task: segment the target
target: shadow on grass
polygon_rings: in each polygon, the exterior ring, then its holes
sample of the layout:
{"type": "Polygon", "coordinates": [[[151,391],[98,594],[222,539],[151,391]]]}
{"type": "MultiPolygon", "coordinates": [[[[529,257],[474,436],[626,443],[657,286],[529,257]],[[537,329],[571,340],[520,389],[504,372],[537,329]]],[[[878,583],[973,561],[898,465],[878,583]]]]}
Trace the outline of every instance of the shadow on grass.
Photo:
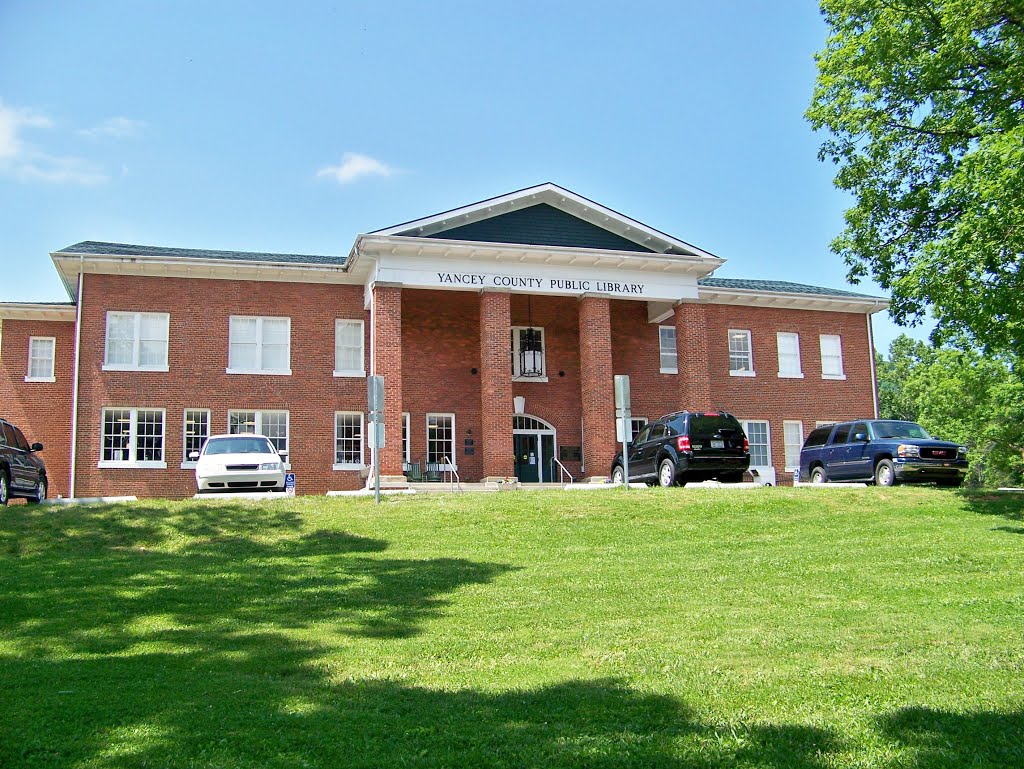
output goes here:
{"type": "Polygon", "coordinates": [[[1024,766],[1024,712],[997,713],[987,712],[950,713],[923,707],[912,707],[899,710],[880,719],[879,726],[884,736],[911,750],[914,757],[910,763],[900,764],[915,769],[959,769],[963,767],[994,767],[1007,768],[1024,766]]]}
{"type": "MultiPolygon", "coordinates": [[[[1024,494],[1020,493],[971,490],[965,490],[958,493],[966,508],[977,514],[1003,518],[1012,522],[1024,522],[1024,494]]],[[[994,530],[1019,534],[1024,533],[1024,527],[1018,526],[1005,525],[994,527],[994,530]]]]}

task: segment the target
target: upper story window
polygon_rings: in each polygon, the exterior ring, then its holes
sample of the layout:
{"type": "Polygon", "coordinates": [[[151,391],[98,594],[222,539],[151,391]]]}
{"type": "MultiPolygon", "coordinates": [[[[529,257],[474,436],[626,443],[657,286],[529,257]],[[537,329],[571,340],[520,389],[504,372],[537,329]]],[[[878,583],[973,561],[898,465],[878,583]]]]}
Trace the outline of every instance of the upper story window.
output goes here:
{"type": "Polygon", "coordinates": [[[676,341],[676,330],[674,326],[659,326],[660,364],[660,373],[674,374],[678,373],[678,363],[676,341]]]}
{"type": "Polygon", "coordinates": [[[55,382],[54,372],[55,342],[55,337],[29,337],[28,361],[27,372],[25,378],[25,382],[55,382]]]}
{"type": "Polygon", "coordinates": [[[106,326],[104,370],[135,370],[168,371],[168,347],[169,313],[127,312],[111,311],[106,313],[106,326]]]}
{"type": "Polygon", "coordinates": [[[837,379],[841,380],[846,378],[844,373],[841,340],[840,335],[820,335],[820,343],[823,379],[837,379]]]}
{"type": "Polygon", "coordinates": [[[364,361],[364,322],[360,320],[344,320],[338,319],[335,326],[335,363],[334,376],[339,377],[349,376],[358,377],[366,377],[364,361]]]}
{"type": "Polygon", "coordinates": [[[751,332],[747,330],[730,329],[728,332],[730,375],[737,376],[754,376],[752,357],[751,332]]]}
{"type": "Polygon", "coordinates": [[[544,329],[535,327],[512,327],[512,370],[513,378],[530,381],[547,381],[546,372],[544,329]]]}
{"type": "Polygon", "coordinates": [[[235,374],[242,373],[290,375],[290,318],[279,317],[231,316],[229,323],[229,360],[227,372],[235,374]]]}
{"type": "Polygon", "coordinates": [[[798,333],[782,332],[777,332],[778,363],[779,369],[778,374],[779,378],[803,378],[800,355],[799,338],[798,333]]]}
{"type": "Polygon", "coordinates": [[[164,435],[165,409],[103,408],[102,413],[102,435],[100,467],[132,467],[164,469],[166,465],[164,458],[164,435]]]}

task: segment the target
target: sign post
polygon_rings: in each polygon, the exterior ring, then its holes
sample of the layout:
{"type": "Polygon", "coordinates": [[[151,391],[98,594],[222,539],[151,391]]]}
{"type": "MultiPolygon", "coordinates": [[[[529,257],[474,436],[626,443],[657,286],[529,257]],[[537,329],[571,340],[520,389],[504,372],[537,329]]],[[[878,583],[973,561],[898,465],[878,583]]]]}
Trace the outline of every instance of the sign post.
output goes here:
{"type": "Polygon", "coordinates": [[[617,428],[618,436],[622,443],[623,472],[624,476],[624,488],[629,489],[629,444],[631,440],[631,416],[630,383],[628,375],[614,375],[614,390],[617,428]]]}
{"type": "Polygon", "coordinates": [[[375,503],[379,505],[380,501],[380,450],[383,446],[384,377],[375,375],[367,378],[368,407],[373,449],[373,469],[375,493],[375,503]]]}

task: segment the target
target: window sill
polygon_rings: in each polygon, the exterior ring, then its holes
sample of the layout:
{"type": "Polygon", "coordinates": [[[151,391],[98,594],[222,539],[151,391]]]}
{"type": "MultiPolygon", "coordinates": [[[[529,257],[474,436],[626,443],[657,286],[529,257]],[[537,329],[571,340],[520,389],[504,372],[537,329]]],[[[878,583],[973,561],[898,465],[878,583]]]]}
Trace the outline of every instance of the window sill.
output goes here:
{"type": "Polygon", "coordinates": [[[661,374],[678,374],[678,368],[661,368],[660,371],[661,374]]]}
{"type": "Polygon", "coordinates": [[[362,471],[368,469],[367,465],[356,463],[336,463],[332,465],[332,470],[337,471],[362,471]]]}
{"type": "Polygon", "coordinates": [[[545,383],[549,381],[547,375],[539,377],[533,377],[513,376],[512,381],[515,382],[540,382],[545,383]]]}
{"type": "Polygon", "coordinates": [[[778,372],[778,378],[789,379],[804,379],[805,375],[802,373],[786,373],[778,372]]]}
{"type": "Polygon", "coordinates": [[[756,373],[753,371],[740,371],[730,370],[730,376],[739,377],[755,377],[756,373]]]}
{"type": "Polygon", "coordinates": [[[26,383],[52,383],[56,382],[56,378],[52,376],[50,377],[37,377],[27,376],[23,378],[26,383]]]}
{"type": "Polygon", "coordinates": [[[118,372],[150,372],[165,373],[169,371],[168,365],[160,366],[146,367],[112,364],[105,364],[101,367],[103,371],[118,372]]]}
{"type": "Polygon", "coordinates": [[[844,374],[835,375],[831,374],[822,374],[822,380],[835,380],[837,381],[846,380],[846,375],[844,374]]]}
{"type": "Polygon", "coordinates": [[[353,371],[339,371],[335,370],[332,375],[337,378],[349,377],[354,378],[365,378],[366,374],[365,370],[353,371]]]}
{"type": "Polygon", "coordinates": [[[197,461],[183,461],[180,465],[180,469],[184,470],[191,469],[195,469],[197,465],[197,461]]]}
{"type": "Polygon", "coordinates": [[[97,469],[166,469],[166,462],[147,461],[135,462],[113,461],[105,461],[101,460],[97,465],[97,469]]]}
{"type": "Polygon", "coordinates": [[[281,376],[290,376],[292,373],[291,369],[283,370],[248,370],[234,369],[229,367],[225,370],[227,374],[236,375],[258,375],[281,376]]]}

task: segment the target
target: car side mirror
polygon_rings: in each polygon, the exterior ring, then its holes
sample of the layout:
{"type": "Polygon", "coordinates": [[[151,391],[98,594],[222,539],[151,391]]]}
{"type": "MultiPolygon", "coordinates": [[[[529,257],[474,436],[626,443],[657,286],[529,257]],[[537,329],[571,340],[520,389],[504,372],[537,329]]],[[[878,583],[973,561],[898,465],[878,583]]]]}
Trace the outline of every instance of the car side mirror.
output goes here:
{"type": "Polygon", "coordinates": [[[278,454],[282,459],[287,458],[289,452],[286,450],[282,450],[284,451],[279,451],[277,452],[278,454]]]}
{"type": "Polygon", "coordinates": [[[197,461],[200,455],[198,451],[193,451],[189,452],[188,457],[190,461],[197,461]]]}
{"type": "Polygon", "coordinates": [[[867,442],[868,438],[867,434],[862,432],[854,434],[854,440],[860,442],[867,442]]]}
{"type": "Polygon", "coordinates": [[[42,443],[37,442],[30,445],[30,451],[34,452],[42,451],[44,447],[42,443]]]}

